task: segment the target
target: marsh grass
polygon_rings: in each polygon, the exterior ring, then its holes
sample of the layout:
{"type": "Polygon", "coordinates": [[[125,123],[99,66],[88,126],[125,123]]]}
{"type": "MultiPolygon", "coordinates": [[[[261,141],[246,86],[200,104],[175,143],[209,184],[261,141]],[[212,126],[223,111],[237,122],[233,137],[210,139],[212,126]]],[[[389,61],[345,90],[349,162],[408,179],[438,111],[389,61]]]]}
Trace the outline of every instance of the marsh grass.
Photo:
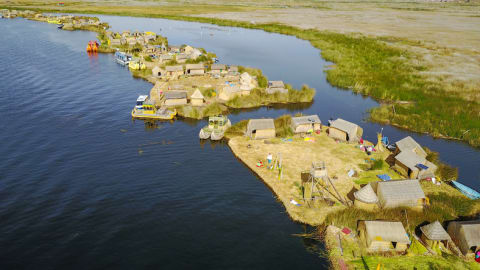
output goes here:
{"type": "Polygon", "coordinates": [[[438,166],[436,173],[443,181],[448,181],[457,180],[458,178],[458,168],[449,165],[442,162],[439,158],[439,153],[432,150],[424,146],[424,150],[428,153],[426,159],[431,162],[438,166]]]}
{"type": "Polygon", "coordinates": [[[276,93],[274,94],[267,94],[265,89],[257,88],[251,91],[250,95],[240,96],[236,96],[230,100],[226,102],[226,105],[233,108],[246,108],[257,107],[270,104],[289,103],[307,103],[312,101],[315,94],[315,90],[304,85],[301,90],[289,89],[287,94],[276,93]]]}

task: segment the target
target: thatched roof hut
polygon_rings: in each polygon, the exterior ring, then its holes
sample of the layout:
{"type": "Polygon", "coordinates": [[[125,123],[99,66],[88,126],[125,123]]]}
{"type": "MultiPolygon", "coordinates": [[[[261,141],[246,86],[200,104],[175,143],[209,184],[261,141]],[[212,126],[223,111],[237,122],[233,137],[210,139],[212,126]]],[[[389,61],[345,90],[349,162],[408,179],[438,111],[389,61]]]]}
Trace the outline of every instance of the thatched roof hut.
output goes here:
{"type": "Polygon", "coordinates": [[[286,89],[284,84],[283,81],[269,81],[266,89],[266,93],[271,94],[278,93],[276,92],[285,94],[288,93],[288,89],[286,89]]]}
{"type": "Polygon", "coordinates": [[[200,63],[198,64],[187,64],[186,67],[186,74],[189,75],[203,75],[205,70],[204,65],[200,63]]]}
{"type": "Polygon", "coordinates": [[[422,235],[421,237],[423,241],[430,245],[434,242],[439,241],[446,241],[451,240],[451,238],[443,227],[438,220],[436,221],[431,223],[420,227],[421,233],[422,231],[422,235]]]}
{"type": "Polygon", "coordinates": [[[202,93],[201,93],[199,89],[196,89],[192,95],[191,94],[190,100],[192,101],[190,101],[193,106],[202,106],[204,102],[204,97],[202,93]]]}
{"type": "Polygon", "coordinates": [[[456,244],[464,255],[477,251],[480,247],[480,220],[476,220],[472,221],[453,221],[448,224],[447,230],[454,243],[456,244]]]}
{"type": "Polygon", "coordinates": [[[328,131],[330,137],[344,141],[351,142],[356,142],[360,140],[363,134],[363,129],[356,124],[350,122],[339,118],[333,121],[330,121],[330,126],[328,131]]]}
{"type": "Polygon", "coordinates": [[[219,95],[219,99],[226,101],[227,101],[237,96],[242,94],[242,89],[237,85],[233,85],[235,86],[225,86],[222,90],[219,95]]]}
{"type": "Polygon", "coordinates": [[[427,154],[420,144],[417,143],[412,137],[408,136],[396,142],[397,151],[400,152],[408,151],[412,151],[416,153],[418,155],[424,158],[428,155],[427,154]]]}
{"type": "Polygon", "coordinates": [[[353,193],[355,199],[354,202],[355,207],[362,208],[368,210],[372,210],[376,207],[378,202],[378,198],[371,185],[367,184],[359,190],[353,193]]]}
{"type": "Polygon", "coordinates": [[[409,238],[402,223],[394,221],[359,221],[358,226],[357,226],[360,238],[365,244],[369,252],[386,251],[405,251],[410,243],[409,238]]]}
{"type": "Polygon", "coordinates": [[[425,200],[425,195],[421,186],[418,180],[393,180],[389,181],[377,182],[377,194],[379,201],[380,206],[384,208],[391,208],[404,206],[409,207],[423,207],[425,200]]]}
{"type": "Polygon", "coordinates": [[[415,152],[410,150],[401,151],[396,157],[395,155],[395,163],[394,168],[399,172],[406,177],[414,179],[423,179],[429,177],[434,177],[434,174],[437,169],[436,165],[428,161],[422,156],[419,155],[415,152]]]}
{"type": "Polygon", "coordinates": [[[152,75],[156,77],[161,77],[165,75],[165,70],[158,66],[155,66],[152,70],[152,75]]]}
{"type": "Polygon", "coordinates": [[[274,138],[275,136],[275,129],[274,120],[272,119],[250,119],[248,123],[247,128],[246,135],[254,139],[261,139],[274,138]]]}
{"type": "Polygon", "coordinates": [[[291,120],[291,127],[294,133],[305,133],[311,131],[316,131],[321,129],[321,121],[318,115],[309,115],[307,116],[292,117],[291,120]]]}
{"type": "Polygon", "coordinates": [[[187,104],[187,93],[186,91],[176,90],[171,90],[173,91],[169,91],[165,92],[164,97],[164,104],[168,106],[182,105],[187,104]]]}

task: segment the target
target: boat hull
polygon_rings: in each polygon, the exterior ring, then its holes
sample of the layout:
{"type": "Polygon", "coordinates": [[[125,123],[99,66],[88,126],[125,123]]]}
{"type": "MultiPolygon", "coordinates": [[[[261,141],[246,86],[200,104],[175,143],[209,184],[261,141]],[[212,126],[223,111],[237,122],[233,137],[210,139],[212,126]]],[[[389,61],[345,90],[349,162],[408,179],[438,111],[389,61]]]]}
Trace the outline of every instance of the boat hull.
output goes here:
{"type": "Polygon", "coordinates": [[[224,136],[224,132],[213,131],[210,137],[210,138],[212,141],[216,141],[221,140],[224,136]]]}
{"type": "Polygon", "coordinates": [[[466,196],[470,198],[471,199],[480,199],[480,193],[467,186],[464,185],[456,181],[451,181],[452,185],[460,191],[466,196]]]}
{"type": "Polygon", "coordinates": [[[203,128],[202,128],[199,133],[199,138],[204,140],[209,139],[211,135],[211,131],[206,130],[203,128]]]}
{"type": "Polygon", "coordinates": [[[165,114],[145,114],[138,112],[134,109],[133,111],[132,109],[131,115],[133,118],[140,119],[144,119],[163,120],[170,120],[174,118],[176,114],[176,111],[167,113],[165,114]]]}

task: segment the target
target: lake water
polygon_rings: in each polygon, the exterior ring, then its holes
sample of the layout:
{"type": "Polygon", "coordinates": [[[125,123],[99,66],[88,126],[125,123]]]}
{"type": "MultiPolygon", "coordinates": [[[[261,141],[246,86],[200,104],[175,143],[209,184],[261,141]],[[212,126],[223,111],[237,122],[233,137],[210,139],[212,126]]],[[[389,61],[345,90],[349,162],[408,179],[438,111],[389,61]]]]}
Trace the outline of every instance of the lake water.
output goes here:
{"type": "MultiPolygon", "coordinates": [[[[0,114],[0,152],[2,157],[0,165],[0,269],[110,269],[195,268],[220,269],[230,268],[327,269],[328,264],[318,253],[323,244],[294,236],[312,230],[291,221],[282,206],[267,187],[234,157],[226,145],[198,142],[198,132],[206,121],[178,121],[149,126],[140,121],[131,121],[130,112],[137,96],[149,92],[151,85],[145,81],[132,78],[126,69],[116,64],[112,55],[89,56],[84,52],[87,41],[95,38],[95,33],[60,31],[53,25],[18,19],[0,21],[0,54],[3,60],[0,66],[0,114]]],[[[261,108],[231,115],[232,122],[253,117],[273,117],[293,112],[316,113],[325,121],[333,116],[361,123],[368,139],[373,139],[382,126],[364,122],[367,110],[376,105],[374,101],[333,87],[326,83],[323,71],[326,64],[308,43],[291,37],[251,30],[218,27],[212,29],[203,24],[152,19],[99,16],[118,30],[152,30],[168,37],[171,44],[190,44],[216,52],[223,63],[259,67],[271,79],[280,79],[297,86],[305,83],[317,89],[316,101],[310,105],[283,109],[261,108]]],[[[383,131],[393,140],[412,135],[421,143],[441,153],[442,159],[460,168],[461,181],[473,187],[478,185],[480,152],[462,143],[435,139],[385,126],[383,131]]]]}

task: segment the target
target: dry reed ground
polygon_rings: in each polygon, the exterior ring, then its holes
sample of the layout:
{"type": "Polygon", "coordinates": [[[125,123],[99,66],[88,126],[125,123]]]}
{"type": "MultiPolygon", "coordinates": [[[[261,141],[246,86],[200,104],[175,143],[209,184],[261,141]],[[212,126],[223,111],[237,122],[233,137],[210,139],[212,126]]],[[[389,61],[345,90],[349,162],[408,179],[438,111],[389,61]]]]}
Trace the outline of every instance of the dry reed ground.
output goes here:
{"type": "MultiPolygon", "coordinates": [[[[312,225],[320,225],[328,214],[346,208],[338,202],[332,207],[323,202],[318,202],[309,208],[302,200],[302,194],[299,186],[301,182],[301,172],[309,170],[313,161],[325,161],[329,177],[339,179],[333,180],[336,187],[344,198],[352,191],[361,187],[354,183],[353,179],[348,177],[347,173],[350,169],[354,169],[362,175],[365,171],[365,160],[372,157],[385,159],[386,153],[378,153],[368,156],[358,148],[357,144],[338,143],[327,135],[324,131],[320,134],[312,135],[314,142],[306,141],[299,137],[294,137],[292,142],[285,142],[278,138],[268,140],[272,143],[266,143],[262,140],[252,140],[243,136],[233,137],[228,143],[233,152],[240,160],[260,177],[274,192],[282,203],[293,220],[312,225]],[[284,170],[282,180],[278,180],[278,171],[255,167],[258,161],[264,162],[269,152],[275,156],[279,153],[282,157],[284,170]],[[289,202],[293,199],[303,205],[295,206],[289,202]]],[[[373,174],[387,173],[393,176],[397,176],[391,169],[385,168],[373,174]]],[[[374,175],[370,181],[376,181],[374,175]]]]}

